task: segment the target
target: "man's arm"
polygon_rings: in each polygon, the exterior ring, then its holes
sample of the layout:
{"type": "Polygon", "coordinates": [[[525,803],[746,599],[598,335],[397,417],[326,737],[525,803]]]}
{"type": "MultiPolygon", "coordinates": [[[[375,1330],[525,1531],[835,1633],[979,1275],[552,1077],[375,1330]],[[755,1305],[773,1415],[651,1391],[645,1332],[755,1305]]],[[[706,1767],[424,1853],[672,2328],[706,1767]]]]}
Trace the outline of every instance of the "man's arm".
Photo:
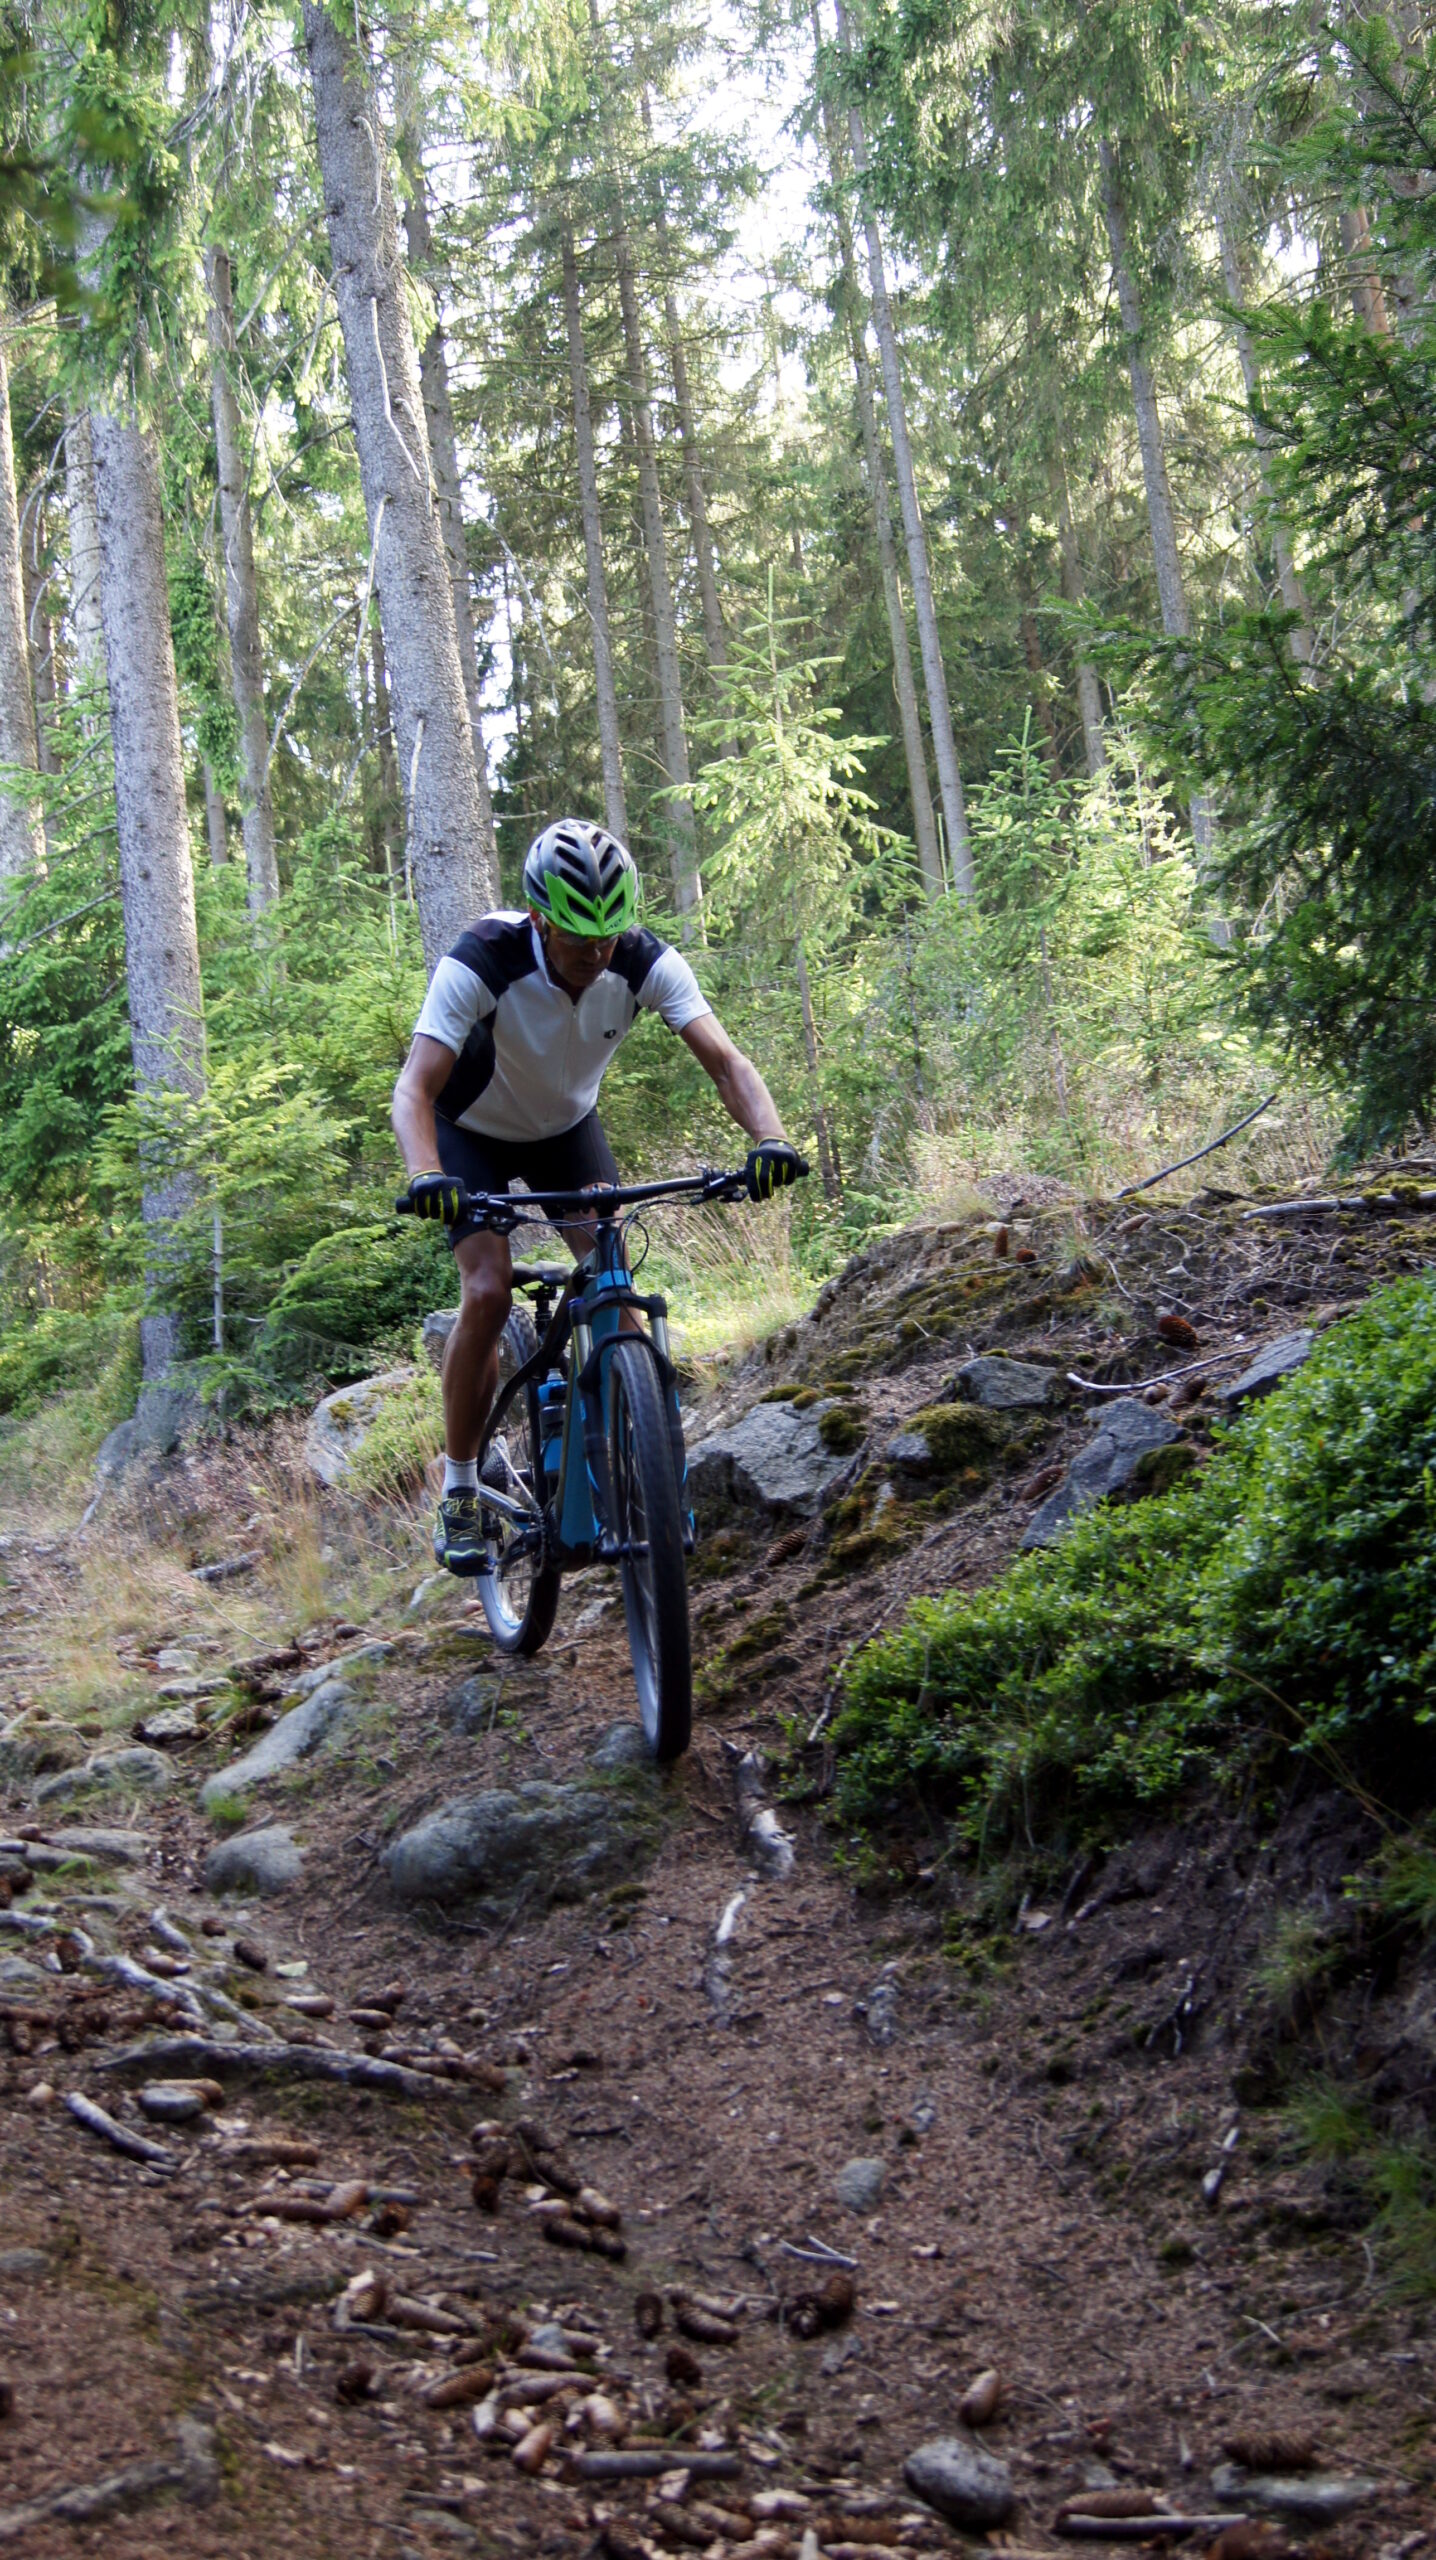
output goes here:
{"type": "Polygon", "coordinates": [[[456,1064],[456,1053],[440,1041],[418,1032],[395,1088],[390,1119],[410,1179],[441,1170],[434,1107],[456,1064]]]}
{"type": "Polygon", "coordinates": [[[709,1012],[685,1026],[680,1035],[713,1082],[722,1103],[735,1122],[755,1141],[773,1140],[787,1143],[781,1117],[759,1072],[726,1034],[716,1016],[709,1012]]]}

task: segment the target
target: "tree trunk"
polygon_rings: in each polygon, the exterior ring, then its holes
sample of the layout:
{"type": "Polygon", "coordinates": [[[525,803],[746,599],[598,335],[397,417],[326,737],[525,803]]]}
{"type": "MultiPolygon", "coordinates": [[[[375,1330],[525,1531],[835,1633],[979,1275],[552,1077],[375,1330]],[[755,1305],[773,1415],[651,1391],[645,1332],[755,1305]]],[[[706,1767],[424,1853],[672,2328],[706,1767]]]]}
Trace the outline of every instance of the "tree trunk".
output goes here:
{"type": "Polygon", "coordinates": [[[60,769],[53,736],[53,720],[56,697],[55,635],[46,594],[44,507],[38,489],[32,496],[21,544],[22,589],[35,718],[38,771],[43,776],[54,776],[60,769]]]}
{"type": "Polygon", "coordinates": [[[375,732],[382,796],[380,833],[387,873],[392,871],[394,859],[403,853],[398,827],[403,813],[396,753],[390,686],[380,617],[374,616],[370,628],[370,650],[374,698],[375,732]]]}
{"type": "Polygon", "coordinates": [[[622,772],[617,700],[615,691],[587,365],[582,330],[581,300],[573,234],[567,222],[560,222],[560,247],[576,446],[578,487],[585,545],[588,607],[592,640],[596,705],[600,743],[606,825],[622,841],[626,842],[628,830],[622,772]]]}
{"type": "MultiPolygon", "coordinates": [[[[119,418],[96,415],[91,422],[126,957],[126,978],[134,1076],[140,1099],[176,1092],[198,1100],[204,1089],[203,1009],[177,690],[166,581],[158,447],[153,437],[119,418]]],[[[147,1284],[151,1297],[172,1266],[172,1222],[193,1200],[191,1179],[143,1162],[147,1284]]],[[[142,1368],[146,1385],[163,1378],[179,1349],[178,1319],[151,1307],[141,1323],[142,1368]]]]}
{"type": "Polygon", "coordinates": [[[820,1172],[826,1198],[831,1206],[840,1207],[842,1203],[841,1169],[821,1093],[819,1055],[808,970],[803,939],[800,933],[794,940],[794,962],[799,992],[804,1051],[810,1078],[812,1111],[820,1172]]]}
{"type": "Polygon", "coordinates": [[[223,794],[213,765],[208,758],[202,758],[202,775],[208,848],[212,867],[226,867],[229,860],[228,822],[223,794]]]}
{"type": "MultiPolygon", "coordinates": [[[[1272,436],[1259,411],[1259,376],[1251,337],[1243,319],[1233,316],[1231,323],[1247,398],[1281,595],[1285,609],[1298,618],[1288,638],[1293,660],[1304,668],[1313,662],[1314,648],[1307,600],[1293,556],[1288,532],[1276,511],[1270,468],[1272,436]]],[[[1245,308],[1244,279],[1229,207],[1219,196],[1215,218],[1227,298],[1236,315],[1245,308]]]]}
{"type": "Polygon", "coordinates": [[[94,492],[90,418],[83,412],[71,420],[66,431],[66,500],[70,553],[69,619],[73,645],[72,682],[84,694],[99,693],[105,682],[105,646],[101,604],[99,539],[94,492]]]}
{"type": "MultiPolygon", "coordinates": [[[[22,776],[37,776],[39,768],[26,620],[8,380],[3,342],[0,338],[0,764],[15,767],[22,776]]],[[[33,799],[15,797],[0,783],[0,881],[33,872],[44,860],[44,841],[40,809],[33,799]]]]}
{"type": "Polygon", "coordinates": [[[1387,338],[1392,332],[1381,280],[1375,268],[1368,217],[1363,207],[1344,208],[1338,216],[1338,231],[1342,249],[1348,264],[1348,285],[1355,314],[1371,334],[1387,338]]]}
{"type": "Polygon", "coordinates": [[[244,439],[233,373],[235,350],[231,263],[225,249],[211,246],[204,259],[209,298],[208,321],[232,689],[238,727],[242,786],[241,821],[245,851],[249,911],[258,916],[274,903],[279,893],[274,820],[268,768],[269,748],[257,587],[244,439]]]}
{"type": "MultiPolygon", "coordinates": [[[[864,208],[863,219],[869,269],[871,309],[878,343],[893,455],[943,815],[956,893],[967,899],[974,893],[971,851],[931,583],[926,537],[918,500],[894,322],[888,294],[882,248],[875,218],[864,208]]],[[[869,165],[860,111],[854,106],[848,112],[849,140],[855,172],[860,186],[869,165]]],[[[846,8],[838,1],[837,15],[840,40],[847,49],[850,41],[846,8]]]]}
{"type": "MultiPolygon", "coordinates": [[[[1150,532],[1163,628],[1169,637],[1189,637],[1190,622],[1181,569],[1162,429],[1153,375],[1145,348],[1142,306],[1130,262],[1126,212],[1121,198],[1115,153],[1104,136],[1098,142],[1102,203],[1126,348],[1141,455],[1150,532]]],[[[1199,874],[1206,870],[1216,835],[1208,796],[1198,792],[1189,803],[1190,824],[1199,874]]],[[[1212,928],[1220,945],[1230,938],[1225,924],[1212,928]]]]}
{"type": "MultiPolygon", "coordinates": [[[[727,665],[727,635],[722,613],[694,409],[679,311],[673,284],[665,282],[664,309],[669,359],[684,467],[685,496],[694,545],[694,558],[710,673],[716,680],[727,665]]],[[[667,271],[670,237],[662,202],[655,205],[656,233],[667,271]]],[[[645,88],[640,101],[644,131],[651,143],[652,123],[649,95],[645,88]]]]}
{"type": "Polygon", "coordinates": [[[440,525],[453,595],[457,642],[469,715],[484,840],[484,858],[497,881],[497,854],[492,802],[482,728],[482,693],[456,437],[444,336],[440,320],[426,185],[412,86],[405,82],[407,110],[398,131],[399,152],[408,187],[405,221],[410,266],[429,283],[437,315],[420,354],[420,375],[440,525]]]}
{"type": "Polygon", "coordinates": [[[1024,562],[1021,581],[1025,596],[1020,611],[1020,632],[1025,660],[1032,682],[1032,700],[1042,734],[1044,755],[1052,781],[1060,783],[1063,777],[1059,741],[1048,685],[1036,617],[1030,598],[1030,579],[1024,562]]]}
{"type": "MultiPolygon", "coordinates": [[[[1085,600],[1077,531],[1072,515],[1060,431],[1049,456],[1049,481],[1059,536],[1060,583],[1065,604],[1075,611],[1085,600]]],[[[1097,673],[1089,661],[1079,657],[1076,666],[1078,704],[1083,734],[1085,764],[1088,776],[1095,779],[1105,765],[1104,726],[1097,673]]]]}
{"type": "Polygon", "coordinates": [[[387,656],[392,670],[409,850],[426,962],[432,969],[471,921],[497,901],[497,877],[486,842],[446,553],[430,487],[428,443],[382,129],[365,56],[319,0],[304,0],[304,22],[332,266],[387,656]]]}
{"type": "MultiPolygon", "coordinates": [[[[843,173],[838,120],[830,100],[822,94],[820,104],[835,207],[846,323],[854,368],[857,406],[893,665],[894,686],[900,720],[919,863],[928,897],[941,896],[945,885],[931,797],[906,619],[902,604],[897,556],[865,338],[865,323],[852,230],[843,199],[843,173]]],[[[821,49],[821,25],[815,0],[812,15],[815,47],[821,49]]]]}
{"type": "Polygon", "coordinates": [[[664,801],[662,825],[668,836],[676,905],[680,917],[693,917],[702,904],[702,884],[698,866],[695,817],[689,793],[690,770],[683,709],[675,611],[669,573],[648,374],[631,249],[618,183],[615,175],[613,241],[629,389],[629,405],[636,450],[644,544],[653,619],[664,771],[677,796],[664,801]]]}

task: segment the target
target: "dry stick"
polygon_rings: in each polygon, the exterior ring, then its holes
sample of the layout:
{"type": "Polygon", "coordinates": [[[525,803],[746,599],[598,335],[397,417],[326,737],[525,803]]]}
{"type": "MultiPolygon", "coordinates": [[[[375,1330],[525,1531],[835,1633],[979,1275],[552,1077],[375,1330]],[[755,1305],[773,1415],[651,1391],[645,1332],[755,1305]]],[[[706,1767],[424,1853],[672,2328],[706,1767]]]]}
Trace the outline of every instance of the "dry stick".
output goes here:
{"type": "Polygon", "coordinates": [[[617,2451],[576,2452],[567,2457],[566,2467],[571,2475],[581,2480],[604,2481],[654,2478],[679,2469],[698,2479],[720,2479],[738,2476],[743,2466],[736,2454],[695,2452],[676,2445],[649,2450],[637,2448],[617,2451]]]}
{"type": "Polygon", "coordinates": [[[300,668],[291,686],[269,742],[262,779],[267,780],[272,763],[299,690],[316,660],[336,629],[352,610],[352,604],[346,601],[328,623],[300,668]]]}
{"type": "Polygon", "coordinates": [[[102,2059],[100,2070],[172,2069],[204,2065],[218,2076],[275,2071],[302,2078],[332,2081],[393,2096],[430,2097],[440,2092],[469,2095],[467,2084],[449,2080],[398,2065],[317,2046],[282,2044],[227,2044],[193,2036],[154,2039],[102,2059]]]}
{"type": "Polygon", "coordinates": [[[1258,1219],[1277,1218],[1320,1213],[1393,1212],[1436,1209],[1436,1190],[1424,1190],[1405,1195],[1392,1192],[1349,1195],[1333,1195],[1281,1201],[1252,1208],[1243,1213],[1243,1223],[1258,1219]]]}
{"type": "Polygon", "coordinates": [[[1114,1201],[1120,1201],[1153,1187],[1172,1174],[1189,1166],[1221,1148],[1266,1111],[1279,1096],[1281,1089],[1277,1088],[1251,1111],[1212,1141],[1186,1157],[1163,1167],[1156,1173],[1142,1181],[1123,1187],[1114,1196],[1114,1201]]]}
{"type": "Polygon", "coordinates": [[[1066,1383],[1090,1395],[1131,1396],[1155,1385],[1169,1384],[1235,1360],[1250,1360],[1259,1355],[1240,1339],[1237,1344],[1220,1353],[1216,1353],[1144,1380],[1115,1383],[1090,1381],[1075,1373],[1066,1373],[1066,1383]]]}
{"type": "Polygon", "coordinates": [[[106,2141],[117,2151],[148,2166],[169,2170],[177,2166],[177,2155],[172,2149],[134,2133],[78,2092],[72,2091],[65,2095],[64,2104],[71,2116],[88,2131],[106,2141]]]}
{"type": "Polygon", "coordinates": [[[1180,2514],[1117,2518],[1071,2513],[1057,2519],[1052,2530],[1068,2538],[1139,2541],[1159,2536],[1177,2538],[1198,2532],[1206,2534],[1219,2533],[1249,2521],[1243,2514],[1228,2511],[1220,2514],[1180,2514]]]}

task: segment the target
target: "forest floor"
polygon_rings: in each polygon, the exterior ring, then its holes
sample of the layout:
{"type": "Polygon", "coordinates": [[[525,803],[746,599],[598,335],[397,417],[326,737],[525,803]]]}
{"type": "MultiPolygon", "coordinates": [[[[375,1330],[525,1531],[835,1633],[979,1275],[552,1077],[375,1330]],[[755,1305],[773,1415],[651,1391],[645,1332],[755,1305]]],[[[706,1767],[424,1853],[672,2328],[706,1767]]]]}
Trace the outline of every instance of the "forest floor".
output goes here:
{"type": "MultiPolygon", "coordinates": [[[[1371,2484],[1348,2517],[1291,2532],[1345,2560],[1436,2550],[1435,2383],[1424,2313],[1396,2297],[1349,2192],[1294,2151],[1283,2117],[1233,2094],[1262,2030],[1251,1973],[1281,1911],[1333,1896],[1369,1844],[1360,1807],[1309,1785],[1264,1826],[1216,1802],[1087,1864],[984,1948],[966,1926],[984,1887],[947,1871],[940,1832],[913,1823],[875,1861],[828,1826],[829,1712],[843,1657],[915,1593],[985,1579],[1006,1560],[1050,1475],[1092,1429],[1093,1404],[1076,1389],[1013,1466],[893,1525],[858,1487],[839,1558],[830,1523],[731,1527],[699,1557],[692,1594],[703,1698],[693,1749],[669,1779],[603,1778],[639,1845],[623,1877],[547,1910],[522,1890],[480,1915],[399,1904],[380,1861],[385,1842],[434,1806],[477,1789],[584,1775],[599,1737],[634,1714],[621,1619],[603,1575],[577,1577],[538,1664],[499,1666],[463,1589],[428,1586],[422,1513],[368,1514],[305,1489],[293,1436],[204,1444],[78,1530],[5,1542],[0,1671],[7,1734],[50,1744],[0,1795],[0,2193],[0,2539],[33,2554],[226,2555],[226,2560],[698,2549],[844,2559],[960,2546],[902,2479],[915,2446],[959,2434],[958,2400],[985,2368],[1003,2377],[998,2414],[972,2436],[1010,2468],[1016,2503],[996,2542],[1048,2553],[1063,2500],[1118,2486],[1206,2515],[1228,2444],[1314,2439],[1318,2482],[1371,2484]],[[260,1791],[251,1818],[289,1823],[306,1852],[296,1885],[240,1907],[207,1891],[198,1787],[298,1674],[374,1640],[393,1650],[349,1674],[365,1708],[355,1741],[260,1791]],[[175,1665],[169,1647],[215,1675],[166,1791],[34,1801],[45,1770],[129,1738],[175,1665]],[[237,2069],[211,2028],[217,2101],[193,2124],[146,2122],[126,2048],[187,2032],[186,1985],[289,2062],[237,2069]],[[796,1855],[788,1874],[761,1873],[735,1799],[735,1751],[760,1753],[796,1855]],[[551,2244],[554,2198],[581,2179],[618,2208],[626,2256],[551,2244]],[[514,2461],[502,2418],[555,2383],[556,2439],[514,2461]],[[154,2165],[120,2155],[67,2109],[75,2092],[166,2153],[154,2165]],[[299,2076],[328,2053],[400,2059],[383,2088],[299,2076]],[[629,2449],[668,2448],[659,2478],[591,2477],[611,2428],[629,2449]],[[474,2144],[510,2146],[496,2210],[473,2201],[474,2144]],[[205,1585],[194,1566],[258,1550],[253,1572],[205,1585]]],[[[999,1347],[1096,1381],[1137,1380],[1324,1322],[1430,1251],[1430,1220],[1387,1211],[1262,1222],[1213,1191],[1193,1201],[1086,1207],[1062,1199],[891,1239],[824,1291],[814,1315],[728,1366],[691,1436],[777,1385],[827,1384],[875,1448],[940,1393],[958,1357],[999,1347]],[[1173,1350],[1159,1316],[1182,1317],[1199,1347],[1173,1350]]],[[[1363,2032],[1398,2048],[1418,1991],[1408,1981],[1367,2002],[1363,2032]]],[[[1211,1388],[1181,1415],[1200,1451],[1211,1388]]]]}

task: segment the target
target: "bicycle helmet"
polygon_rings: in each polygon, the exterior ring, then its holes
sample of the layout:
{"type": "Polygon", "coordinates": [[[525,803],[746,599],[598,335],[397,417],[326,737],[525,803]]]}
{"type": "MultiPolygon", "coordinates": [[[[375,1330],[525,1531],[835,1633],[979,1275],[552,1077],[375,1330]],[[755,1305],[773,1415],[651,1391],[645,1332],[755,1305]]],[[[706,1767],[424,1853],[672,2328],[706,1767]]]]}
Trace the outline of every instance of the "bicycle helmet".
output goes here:
{"type": "Polygon", "coordinates": [[[535,840],[527,853],[523,873],[524,900],[564,933],[595,940],[616,937],[634,921],[638,902],[638,875],[631,855],[620,841],[597,824],[567,817],[549,826],[535,840]]]}

